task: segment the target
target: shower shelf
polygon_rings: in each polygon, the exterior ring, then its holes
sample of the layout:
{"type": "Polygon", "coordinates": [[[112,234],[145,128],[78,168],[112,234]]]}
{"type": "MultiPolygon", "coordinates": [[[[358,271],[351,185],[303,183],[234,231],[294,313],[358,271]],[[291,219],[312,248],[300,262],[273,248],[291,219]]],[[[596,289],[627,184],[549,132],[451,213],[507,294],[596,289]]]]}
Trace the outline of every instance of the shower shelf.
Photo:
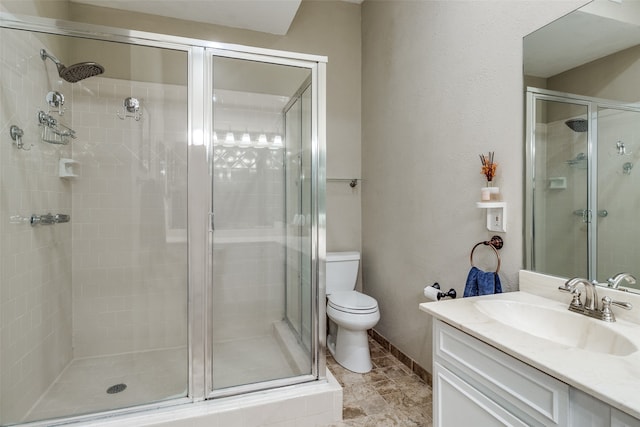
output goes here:
{"type": "Polygon", "coordinates": [[[69,143],[70,139],[76,139],[75,130],[74,130],[63,124],[53,117],[43,111],[38,111],[38,122],[42,128],[42,140],[48,143],[60,145],[65,145],[69,143]]]}
{"type": "Polygon", "coordinates": [[[60,158],[59,163],[59,177],[61,178],[70,179],[78,177],[74,170],[75,165],[79,163],[73,159],[65,158],[60,158]]]}
{"type": "Polygon", "coordinates": [[[549,180],[549,189],[566,189],[567,187],[567,181],[566,177],[550,177],[549,180]]]}

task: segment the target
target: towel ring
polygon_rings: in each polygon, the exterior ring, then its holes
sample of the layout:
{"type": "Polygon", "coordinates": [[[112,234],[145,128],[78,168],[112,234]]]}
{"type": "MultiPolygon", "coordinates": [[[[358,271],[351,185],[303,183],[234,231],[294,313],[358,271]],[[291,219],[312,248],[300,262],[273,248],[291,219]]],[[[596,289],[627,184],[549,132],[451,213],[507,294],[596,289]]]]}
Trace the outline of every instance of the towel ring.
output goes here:
{"type": "Polygon", "coordinates": [[[497,259],[497,265],[495,273],[497,274],[499,272],[501,264],[501,259],[498,250],[502,248],[504,243],[502,238],[499,236],[493,236],[490,241],[483,241],[476,244],[473,248],[470,254],[470,263],[472,267],[474,267],[473,260],[473,256],[474,252],[478,246],[483,245],[491,247],[495,254],[497,259]]]}

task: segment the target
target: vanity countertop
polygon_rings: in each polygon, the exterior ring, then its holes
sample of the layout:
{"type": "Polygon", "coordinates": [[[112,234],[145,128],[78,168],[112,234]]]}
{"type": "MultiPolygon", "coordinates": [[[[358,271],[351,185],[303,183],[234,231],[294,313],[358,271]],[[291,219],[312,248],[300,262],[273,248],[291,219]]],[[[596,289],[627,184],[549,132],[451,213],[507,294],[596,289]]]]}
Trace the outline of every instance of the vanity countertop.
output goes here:
{"type": "MultiPolygon", "coordinates": [[[[616,356],[579,349],[528,334],[490,317],[479,310],[475,303],[481,299],[486,300],[512,301],[516,303],[532,304],[554,310],[566,310],[571,299],[568,295],[557,291],[557,285],[563,283],[562,279],[545,277],[541,286],[536,273],[525,272],[525,278],[521,272],[520,291],[500,294],[424,303],[420,304],[420,309],[449,324],[577,389],[589,394],[634,417],[640,418],[640,394],[637,389],[640,382],[640,351],[624,356],[616,356]]],[[[640,307],[640,296],[617,292],[610,295],[609,290],[603,289],[599,296],[609,295],[634,303],[633,314],[625,316],[620,309],[613,309],[618,317],[617,322],[611,323],[594,320],[622,334],[640,350],[640,323],[636,321],[640,307]]]]}

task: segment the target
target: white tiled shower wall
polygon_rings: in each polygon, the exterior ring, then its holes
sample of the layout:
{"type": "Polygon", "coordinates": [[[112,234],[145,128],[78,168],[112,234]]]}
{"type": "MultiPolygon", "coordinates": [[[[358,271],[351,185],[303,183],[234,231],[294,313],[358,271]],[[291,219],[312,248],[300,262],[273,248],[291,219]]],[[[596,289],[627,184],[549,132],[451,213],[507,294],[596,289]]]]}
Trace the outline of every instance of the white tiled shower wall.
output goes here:
{"type": "Polygon", "coordinates": [[[83,357],[182,346],[187,345],[187,254],[186,239],[169,239],[170,216],[174,217],[172,229],[186,231],[187,86],[135,82],[96,77],[73,87],[74,127],[79,137],[73,144],[73,156],[80,176],[73,181],[73,204],[72,219],[74,356],[83,357]],[[118,118],[116,112],[122,113],[123,100],[128,97],[135,97],[141,102],[142,120],[118,118]]]}
{"type": "MultiPolygon", "coordinates": [[[[60,83],[54,67],[46,68],[38,53],[48,40],[44,36],[3,29],[0,33],[0,160],[1,167],[0,192],[0,253],[1,270],[0,291],[0,390],[0,423],[15,422],[21,418],[72,358],[71,299],[71,224],[32,227],[16,217],[27,218],[33,214],[58,213],[71,214],[71,183],[58,177],[58,157],[69,157],[71,147],[48,144],[41,141],[36,111],[48,109],[45,98],[48,91],[56,90],[70,95],[70,83],[60,83]],[[32,146],[30,151],[19,150],[12,143],[9,133],[10,125],[16,125],[23,129],[25,148],[32,146]]],[[[73,118],[70,110],[62,119],[68,124],[73,118]]]]}
{"type": "Polygon", "coordinates": [[[187,345],[187,240],[174,237],[186,235],[186,86],[131,82],[96,77],[73,84],[61,81],[51,60],[43,62],[38,53],[42,47],[55,54],[64,49],[46,36],[4,29],[0,30],[0,153],[1,175],[0,202],[0,260],[2,268],[0,286],[0,423],[18,422],[73,358],[187,345]],[[55,145],[41,141],[36,112],[50,109],[44,98],[51,89],[65,94],[65,115],[50,114],[76,130],[77,138],[67,145],[55,145]],[[144,115],[141,121],[117,119],[116,114],[126,96],[139,97],[144,115]],[[26,222],[31,215],[49,213],[71,214],[71,223],[32,227],[26,222]],[[72,180],[59,178],[59,158],[72,158],[79,163],[73,166],[79,177],[72,180]],[[9,127],[14,124],[23,129],[26,150],[16,149],[9,136],[9,127]],[[174,233],[168,238],[168,228],[174,233]]]}

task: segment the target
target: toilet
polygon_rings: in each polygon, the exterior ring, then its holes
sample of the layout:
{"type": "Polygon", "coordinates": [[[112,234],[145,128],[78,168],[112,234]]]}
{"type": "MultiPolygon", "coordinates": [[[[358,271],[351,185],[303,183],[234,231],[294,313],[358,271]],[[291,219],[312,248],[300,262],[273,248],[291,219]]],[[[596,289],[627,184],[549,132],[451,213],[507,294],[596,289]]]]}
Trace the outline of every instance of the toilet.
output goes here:
{"type": "Polygon", "coordinates": [[[378,304],[375,299],[359,292],[355,291],[360,257],[360,252],[328,252],[326,259],[326,283],[327,305],[326,310],[329,321],[329,333],[327,339],[327,346],[336,361],[341,365],[351,371],[359,373],[369,372],[372,368],[367,335],[367,330],[376,325],[380,318],[378,304]]]}

